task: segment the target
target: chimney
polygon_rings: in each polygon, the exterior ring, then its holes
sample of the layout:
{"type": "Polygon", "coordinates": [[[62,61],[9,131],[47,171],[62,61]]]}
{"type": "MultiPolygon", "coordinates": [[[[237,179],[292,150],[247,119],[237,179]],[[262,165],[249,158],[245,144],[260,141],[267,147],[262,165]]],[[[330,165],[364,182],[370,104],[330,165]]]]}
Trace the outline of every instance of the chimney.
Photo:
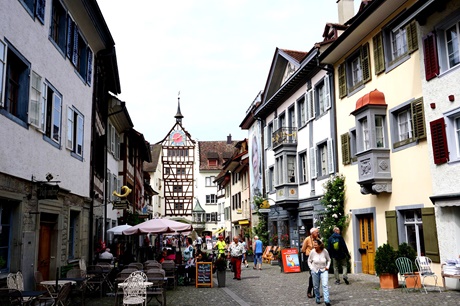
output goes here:
{"type": "Polygon", "coordinates": [[[230,133],[227,137],[227,144],[231,144],[232,142],[232,137],[230,133]]]}
{"type": "Polygon", "coordinates": [[[354,16],[354,0],[337,0],[338,6],[338,23],[343,25],[344,24],[350,19],[354,16]]]}

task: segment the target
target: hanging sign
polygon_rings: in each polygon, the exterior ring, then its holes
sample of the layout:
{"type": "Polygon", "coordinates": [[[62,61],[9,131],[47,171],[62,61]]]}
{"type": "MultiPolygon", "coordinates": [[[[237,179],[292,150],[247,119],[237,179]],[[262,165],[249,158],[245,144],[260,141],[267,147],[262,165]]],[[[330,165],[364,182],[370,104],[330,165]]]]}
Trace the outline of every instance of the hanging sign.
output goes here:
{"type": "Polygon", "coordinates": [[[39,200],[44,199],[52,199],[57,200],[58,198],[59,189],[59,185],[51,185],[45,184],[41,184],[39,185],[38,186],[37,193],[37,197],[39,200]]]}

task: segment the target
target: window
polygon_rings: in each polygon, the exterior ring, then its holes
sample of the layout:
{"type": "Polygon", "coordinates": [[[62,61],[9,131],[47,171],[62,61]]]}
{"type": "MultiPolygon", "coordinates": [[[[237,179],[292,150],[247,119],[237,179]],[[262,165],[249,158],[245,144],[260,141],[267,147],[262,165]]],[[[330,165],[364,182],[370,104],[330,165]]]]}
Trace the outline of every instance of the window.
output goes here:
{"type": "Polygon", "coordinates": [[[173,185],[173,192],[177,193],[181,193],[183,190],[182,185],[173,185]]]}
{"type": "Polygon", "coordinates": [[[370,146],[369,131],[367,117],[365,117],[360,121],[363,138],[363,146],[364,150],[366,150],[370,149],[370,146]]]}
{"type": "Polygon", "coordinates": [[[307,170],[308,172],[307,165],[307,152],[305,151],[300,153],[299,154],[299,166],[300,172],[299,179],[300,183],[306,183],[308,179],[307,170]]]}
{"type": "Polygon", "coordinates": [[[298,119],[298,124],[299,128],[303,127],[306,123],[306,104],[305,106],[306,100],[305,95],[304,95],[297,101],[298,119]]]}
{"type": "Polygon", "coordinates": [[[275,163],[275,172],[276,176],[275,181],[275,185],[280,185],[284,183],[284,170],[283,166],[284,156],[280,156],[276,158],[275,163]]]}
{"type": "Polygon", "coordinates": [[[24,6],[31,17],[37,17],[38,20],[43,24],[44,24],[45,9],[45,0],[20,0],[20,3],[24,6]]]}
{"type": "Polygon", "coordinates": [[[208,166],[214,167],[218,166],[218,160],[216,159],[208,159],[208,166]]]}
{"type": "Polygon", "coordinates": [[[327,74],[326,77],[319,82],[315,87],[318,113],[319,117],[320,116],[326,112],[331,107],[330,94],[329,81],[329,77],[327,74]]]}
{"type": "Polygon", "coordinates": [[[385,147],[384,136],[384,117],[379,115],[376,115],[375,118],[375,126],[376,142],[376,146],[377,148],[381,148],[385,147]]]}
{"type": "Polygon", "coordinates": [[[267,192],[269,193],[273,191],[274,191],[275,181],[274,167],[272,165],[267,171],[266,184],[267,192]]]}
{"type": "Polygon", "coordinates": [[[287,174],[288,176],[287,181],[290,183],[295,183],[296,181],[296,157],[294,156],[287,156],[287,174]]]}
{"type": "Polygon", "coordinates": [[[431,122],[430,124],[432,139],[432,144],[434,160],[435,164],[441,164],[450,161],[456,161],[460,160],[460,108],[457,108],[445,113],[445,116],[431,122]]]}
{"type": "Polygon", "coordinates": [[[365,44],[358,48],[356,52],[352,55],[343,63],[338,67],[339,91],[339,97],[342,98],[346,96],[349,93],[355,91],[359,87],[371,80],[371,74],[369,50],[369,43],[365,43],[365,44]]]}
{"type": "Polygon", "coordinates": [[[416,142],[417,140],[426,138],[426,133],[423,102],[423,98],[419,98],[412,101],[407,102],[397,107],[390,110],[390,123],[394,149],[416,142]]]}
{"type": "Polygon", "coordinates": [[[82,114],[78,110],[74,108],[68,107],[67,114],[67,140],[66,144],[67,148],[71,150],[75,154],[80,157],[84,156],[83,155],[83,150],[84,128],[84,118],[82,114]]]}
{"type": "Polygon", "coordinates": [[[418,44],[416,24],[415,21],[405,25],[400,25],[394,26],[394,23],[388,27],[383,31],[383,41],[384,47],[382,51],[384,52],[386,57],[385,59],[388,64],[387,69],[392,66],[396,64],[411,53],[418,49],[418,44]]]}
{"type": "Polygon", "coordinates": [[[169,157],[187,157],[189,152],[188,153],[188,149],[168,149],[168,153],[167,153],[169,157]]]}
{"type": "Polygon", "coordinates": [[[332,139],[319,143],[316,148],[314,147],[310,148],[310,167],[311,177],[314,178],[320,177],[324,177],[334,172],[334,158],[333,151],[334,147],[333,146],[332,139]]]}
{"type": "Polygon", "coordinates": [[[69,224],[69,235],[68,244],[69,248],[68,253],[68,259],[73,259],[77,257],[76,255],[78,239],[78,220],[79,212],[75,211],[70,211],[69,224]]]}
{"type": "Polygon", "coordinates": [[[67,43],[66,54],[83,80],[84,81],[89,84],[91,84],[92,70],[93,54],[87,43],[83,37],[78,25],[74,22],[72,18],[69,13],[67,16],[67,43]]]}
{"type": "Polygon", "coordinates": [[[179,175],[186,175],[186,168],[177,168],[176,170],[176,174],[179,175]]]}
{"type": "Polygon", "coordinates": [[[211,187],[216,186],[216,183],[214,182],[215,180],[215,176],[209,176],[211,177],[206,177],[205,180],[205,186],[207,187],[211,187]]]}
{"type": "Polygon", "coordinates": [[[0,106],[2,106],[2,113],[11,119],[24,126],[27,122],[27,118],[29,102],[29,90],[30,82],[29,78],[30,70],[30,63],[24,58],[10,45],[7,46],[4,42],[0,41],[0,80],[2,80],[2,84],[0,84],[0,88],[4,88],[4,97],[0,95],[0,99],[4,98],[4,100],[0,100],[0,106]]]}
{"type": "Polygon", "coordinates": [[[184,208],[184,203],[182,202],[178,202],[174,203],[174,209],[177,210],[183,210],[184,208]]]}
{"type": "Polygon", "coordinates": [[[356,130],[354,129],[348,133],[342,134],[341,137],[342,159],[342,164],[347,165],[357,161],[356,152],[357,154],[356,147],[356,130]]]}
{"type": "Polygon", "coordinates": [[[12,216],[12,207],[11,203],[5,200],[0,199],[0,214],[2,230],[0,234],[0,256],[5,260],[6,264],[0,271],[5,272],[9,271],[10,261],[11,260],[10,255],[11,246],[10,244],[12,237],[12,233],[11,228],[12,224],[11,220],[12,216]]]}
{"type": "Polygon", "coordinates": [[[120,140],[121,138],[116,129],[110,122],[109,124],[109,128],[107,129],[108,133],[108,137],[107,137],[109,142],[108,144],[108,148],[109,152],[113,155],[115,159],[119,160],[120,158],[120,140]]]}
{"type": "Polygon", "coordinates": [[[267,126],[267,134],[265,140],[266,138],[266,148],[268,148],[272,147],[272,143],[273,129],[273,122],[270,122],[267,126]]]}
{"type": "Polygon", "coordinates": [[[60,50],[64,54],[66,50],[66,11],[59,0],[53,0],[52,7],[51,19],[50,28],[50,35],[51,39],[60,50]]]}
{"type": "Polygon", "coordinates": [[[217,202],[217,195],[215,194],[209,194],[211,195],[206,195],[206,204],[216,204],[217,202]]]}

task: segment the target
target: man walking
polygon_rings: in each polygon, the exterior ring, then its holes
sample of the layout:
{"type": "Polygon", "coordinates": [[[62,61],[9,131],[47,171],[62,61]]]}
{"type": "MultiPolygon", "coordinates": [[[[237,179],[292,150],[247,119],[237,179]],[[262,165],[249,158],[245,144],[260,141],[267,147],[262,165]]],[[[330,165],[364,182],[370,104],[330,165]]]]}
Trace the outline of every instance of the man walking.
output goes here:
{"type": "Polygon", "coordinates": [[[334,226],[333,233],[328,240],[328,251],[330,256],[333,260],[333,265],[335,280],[336,278],[335,284],[340,285],[339,272],[339,266],[342,266],[343,271],[343,279],[345,284],[349,284],[347,273],[347,260],[349,253],[347,246],[343,238],[340,234],[340,229],[334,226]]]}
{"type": "MultiPolygon", "coordinates": [[[[319,239],[319,229],[315,227],[310,229],[310,236],[306,237],[303,243],[301,251],[304,252],[307,258],[309,257],[310,253],[313,248],[313,242],[317,239],[319,239]]],[[[314,297],[313,292],[313,281],[312,276],[310,270],[309,282],[307,291],[307,295],[310,299],[314,297]]]]}
{"type": "Polygon", "coordinates": [[[198,235],[196,239],[196,248],[197,250],[201,250],[202,240],[201,236],[198,235]]]}
{"type": "Polygon", "coordinates": [[[241,280],[241,265],[244,248],[243,244],[239,242],[239,236],[233,236],[233,241],[228,248],[228,249],[230,253],[230,258],[234,273],[234,277],[233,279],[241,280]]]}
{"type": "Polygon", "coordinates": [[[261,240],[260,241],[258,236],[254,236],[253,248],[254,256],[254,265],[253,269],[256,269],[261,270],[262,263],[263,245],[262,241],[261,240]]]}

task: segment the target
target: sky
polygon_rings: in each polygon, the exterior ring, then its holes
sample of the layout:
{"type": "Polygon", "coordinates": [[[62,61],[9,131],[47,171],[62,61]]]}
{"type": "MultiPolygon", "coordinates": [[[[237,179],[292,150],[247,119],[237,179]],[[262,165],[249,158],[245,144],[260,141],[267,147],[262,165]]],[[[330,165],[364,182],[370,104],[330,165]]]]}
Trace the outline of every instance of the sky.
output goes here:
{"type": "MultiPolygon", "coordinates": [[[[194,140],[205,141],[221,141],[231,134],[234,140],[248,139],[248,131],[239,127],[256,96],[264,88],[276,48],[304,51],[309,51],[315,43],[321,41],[325,23],[338,21],[337,0],[136,0],[97,0],[115,43],[121,88],[118,98],[125,102],[135,129],[144,135],[145,139],[153,144],[163,140],[175,123],[179,95],[181,112],[183,116],[182,124],[194,140]]],[[[355,0],[355,13],[360,1],[355,0]]]]}

